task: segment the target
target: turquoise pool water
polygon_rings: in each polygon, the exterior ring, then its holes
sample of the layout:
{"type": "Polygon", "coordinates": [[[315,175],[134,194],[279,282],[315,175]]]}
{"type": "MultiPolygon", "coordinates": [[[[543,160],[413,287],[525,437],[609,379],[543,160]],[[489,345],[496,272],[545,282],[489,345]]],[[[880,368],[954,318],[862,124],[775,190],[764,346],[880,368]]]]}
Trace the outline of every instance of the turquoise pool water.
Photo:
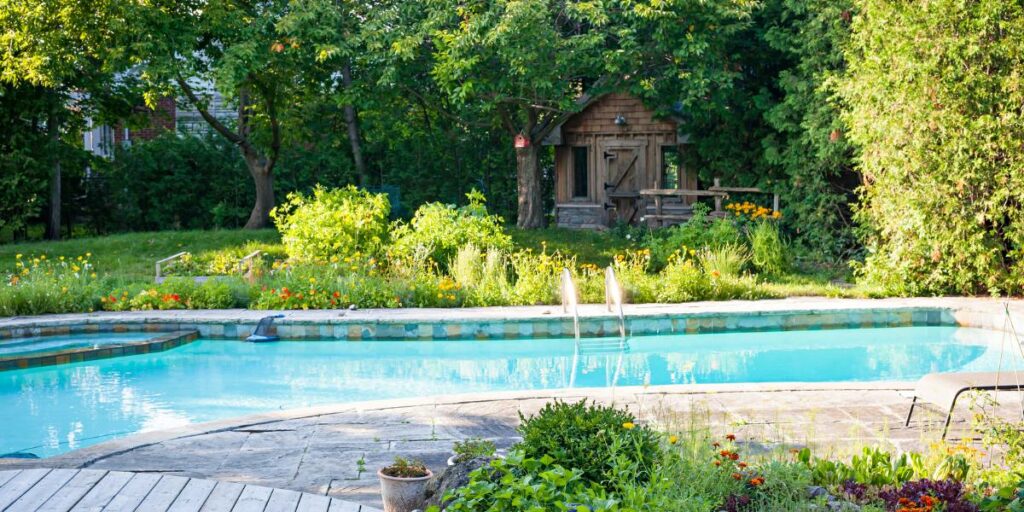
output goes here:
{"type": "Polygon", "coordinates": [[[472,341],[312,341],[257,344],[222,340],[200,340],[170,351],[43,368],[0,372],[0,455],[19,452],[50,456],[129,434],[242,415],[331,403],[484,391],[609,386],[617,373],[616,385],[795,381],[808,382],[837,381],[913,380],[929,372],[994,370],[998,364],[1002,332],[950,327],[889,328],[632,337],[628,353],[611,352],[574,356],[574,341],[562,339],[472,341]]]}
{"type": "Polygon", "coordinates": [[[98,348],[110,345],[117,345],[134,342],[140,342],[155,337],[155,333],[139,333],[97,333],[57,336],[35,337],[0,340],[0,358],[24,356],[34,356],[77,349],[92,348],[98,348]]]}

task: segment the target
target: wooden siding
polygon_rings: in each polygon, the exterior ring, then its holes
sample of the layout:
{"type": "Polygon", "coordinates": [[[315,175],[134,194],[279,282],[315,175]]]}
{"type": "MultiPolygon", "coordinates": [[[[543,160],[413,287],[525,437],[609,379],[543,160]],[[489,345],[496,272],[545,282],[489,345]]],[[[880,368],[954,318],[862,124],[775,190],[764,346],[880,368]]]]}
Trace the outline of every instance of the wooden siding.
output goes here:
{"type": "MultiPolygon", "coordinates": [[[[604,186],[607,176],[608,163],[603,157],[604,148],[634,146],[642,148],[642,160],[636,168],[640,174],[633,179],[633,188],[662,188],[661,173],[663,164],[662,147],[667,146],[679,147],[676,123],[671,120],[655,118],[654,112],[644,106],[639,99],[627,94],[615,93],[602,97],[583,111],[569,119],[561,128],[561,144],[555,148],[556,192],[556,204],[586,204],[600,206],[610,203],[604,186]],[[588,146],[589,193],[587,198],[576,198],[572,196],[573,163],[572,148],[576,146],[588,146]],[[624,125],[615,125],[615,117],[623,115],[626,121],[624,125]]],[[[696,188],[696,179],[681,168],[680,187],[696,188]]]]}

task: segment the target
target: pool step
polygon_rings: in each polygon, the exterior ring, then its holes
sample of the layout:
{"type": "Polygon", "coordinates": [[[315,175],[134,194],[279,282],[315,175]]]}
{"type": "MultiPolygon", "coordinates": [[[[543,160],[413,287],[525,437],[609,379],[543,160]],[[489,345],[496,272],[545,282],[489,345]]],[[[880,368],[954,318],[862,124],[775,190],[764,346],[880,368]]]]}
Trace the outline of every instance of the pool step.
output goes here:
{"type": "Polygon", "coordinates": [[[616,338],[609,338],[607,339],[590,339],[577,341],[577,350],[580,355],[602,354],[613,353],[628,353],[630,349],[629,341],[616,338]]]}

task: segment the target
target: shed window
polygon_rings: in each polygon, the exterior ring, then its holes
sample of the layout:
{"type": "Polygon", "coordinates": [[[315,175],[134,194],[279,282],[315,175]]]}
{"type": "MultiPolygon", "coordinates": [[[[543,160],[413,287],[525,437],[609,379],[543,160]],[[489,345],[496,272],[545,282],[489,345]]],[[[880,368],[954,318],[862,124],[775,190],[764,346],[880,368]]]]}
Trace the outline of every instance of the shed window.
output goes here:
{"type": "Polygon", "coordinates": [[[682,168],[680,155],[677,146],[662,146],[661,151],[662,155],[662,188],[669,189],[675,189],[682,188],[681,178],[682,174],[682,168]]]}
{"type": "Polygon", "coordinates": [[[572,194],[574,198],[584,198],[589,197],[589,170],[588,159],[589,147],[585,146],[572,147],[572,194]]]}

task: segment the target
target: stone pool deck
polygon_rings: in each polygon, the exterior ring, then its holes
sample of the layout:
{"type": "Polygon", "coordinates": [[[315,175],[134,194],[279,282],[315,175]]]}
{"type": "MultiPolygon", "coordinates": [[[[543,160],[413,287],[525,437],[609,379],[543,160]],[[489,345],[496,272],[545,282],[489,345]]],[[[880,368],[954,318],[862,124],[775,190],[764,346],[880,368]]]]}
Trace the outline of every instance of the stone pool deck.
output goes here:
{"type": "MultiPolygon", "coordinates": [[[[843,455],[856,444],[880,445],[897,450],[922,449],[939,438],[941,414],[928,408],[907,428],[902,425],[911,399],[907,383],[834,384],[697,385],[495,393],[364,403],[312,408],[229,420],[137,435],[38,461],[1,461],[0,468],[83,468],[165,474],[247,484],[324,495],[374,507],[381,507],[375,471],[398,455],[422,460],[436,471],[442,470],[455,440],[476,436],[492,439],[502,448],[515,442],[519,413],[532,414],[552,399],[576,400],[586,398],[629,408],[644,422],[672,432],[705,427],[722,434],[735,433],[748,448],[810,446],[824,453],[843,455]]],[[[966,407],[959,408],[951,433],[952,440],[968,432],[966,407]]],[[[1020,413],[1014,397],[1003,401],[1007,418],[1020,413]]]]}

